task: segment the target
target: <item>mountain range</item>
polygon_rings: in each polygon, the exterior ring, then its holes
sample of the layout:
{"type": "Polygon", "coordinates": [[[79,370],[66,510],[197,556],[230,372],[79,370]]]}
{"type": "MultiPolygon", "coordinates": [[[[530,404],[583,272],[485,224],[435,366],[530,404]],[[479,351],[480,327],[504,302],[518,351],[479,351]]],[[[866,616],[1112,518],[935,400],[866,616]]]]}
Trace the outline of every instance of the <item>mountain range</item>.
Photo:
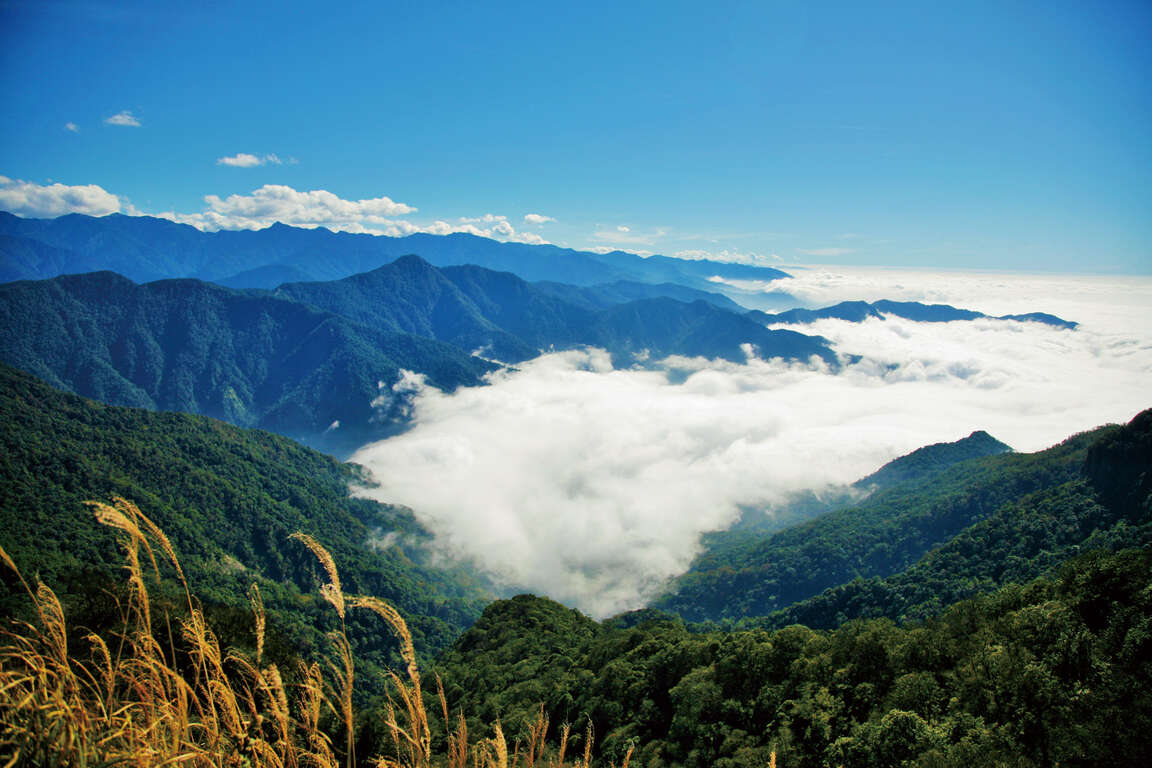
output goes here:
{"type": "Polygon", "coordinates": [[[549,280],[582,286],[623,280],[650,283],[676,283],[709,289],[708,277],[766,280],[788,277],[786,273],[771,268],[707,261],[689,261],[660,256],[645,258],[619,251],[599,254],[552,246],[501,242],[464,233],[441,235],[417,234],[401,237],[335,232],[322,228],[304,229],[278,224],[259,230],[203,232],[191,226],[153,217],[113,214],[102,217],[71,214],[52,219],[26,219],[0,211],[0,281],[49,278],[62,274],[107,270],[118,272],[138,282],[191,277],[243,288],[273,288],[286,281],[333,280],[368,271],[413,252],[436,266],[471,264],[514,273],[529,281],[549,280]]]}

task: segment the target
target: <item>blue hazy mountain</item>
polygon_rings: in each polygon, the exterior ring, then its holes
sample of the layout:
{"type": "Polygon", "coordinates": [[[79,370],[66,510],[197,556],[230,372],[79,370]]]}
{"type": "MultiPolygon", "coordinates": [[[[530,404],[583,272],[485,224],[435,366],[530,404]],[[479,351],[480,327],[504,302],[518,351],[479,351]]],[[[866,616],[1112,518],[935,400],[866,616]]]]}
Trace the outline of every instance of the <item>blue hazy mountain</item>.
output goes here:
{"type": "Polygon", "coordinates": [[[1025,322],[1036,322],[1068,329],[1075,329],[1079,323],[1067,321],[1050,314],[1039,312],[998,316],[990,316],[980,312],[958,308],[948,305],[881,300],[870,303],[863,301],[848,301],[820,309],[797,308],[773,314],[755,310],[748,312],[749,316],[767,325],[776,324],[801,325],[824,319],[838,319],[853,322],[862,322],[869,318],[884,318],[891,315],[919,322],[941,322],[964,321],[987,318],[1025,322]]]}
{"type": "Polygon", "coordinates": [[[548,280],[584,286],[626,280],[647,283],[671,282],[708,289],[707,278],[714,276],[766,280],[788,276],[772,268],[658,257],[645,258],[621,252],[596,254],[548,245],[506,243],[462,233],[446,235],[415,234],[403,238],[296,228],[278,223],[263,230],[205,232],[160,218],[114,214],[98,218],[73,213],[54,219],[25,219],[0,211],[0,259],[0,277],[7,279],[45,279],[59,274],[111,270],[140,282],[171,278],[191,277],[245,287],[273,288],[283,281],[281,271],[257,272],[258,268],[292,269],[315,280],[332,280],[371,270],[406,254],[417,254],[436,266],[472,264],[515,273],[529,281],[548,280]],[[30,258],[28,251],[39,247],[21,241],[32,241],[68,254],[30,258]]]}
{"type": "Polygon", "coordinates": [[[825,339],[784,330],[770,330],[742,315],[698,298],[690,303],[662,296],[613,303],[607,296],[621,297],[624,292],[645,293],[625,286],[616,289],[597,287],[583,289],[551,283],[542,288],[511,273],[470,266],[436,268],[418,256],[406,256],[372,271],[335,281],[284,284],[274,294],[307,303],[366,325],[434,338],[511,363],[535,357],[542,350],[586,345],[603,347],[618,357],[685,355],[742,361],[746,358],[745,345],[753,344],[760,356],[804,360],[816,355],[830,364],[836,361],[825,339]],[[576,304],[559,297],[575,296],[576,304]]]}
{"type": "Polygon", "coordinates": [[[578,286],[547,281],[533,283],[534,287],[565,301],[588,308],[604,308],[640,299],[664,297],[686,302],[701,300],[721,308],[736,312],[746,311],[742,306],[725,295],[672,283],[643,283],[622,280],[611,283],[606,283],[589,286],[578,286]]]}

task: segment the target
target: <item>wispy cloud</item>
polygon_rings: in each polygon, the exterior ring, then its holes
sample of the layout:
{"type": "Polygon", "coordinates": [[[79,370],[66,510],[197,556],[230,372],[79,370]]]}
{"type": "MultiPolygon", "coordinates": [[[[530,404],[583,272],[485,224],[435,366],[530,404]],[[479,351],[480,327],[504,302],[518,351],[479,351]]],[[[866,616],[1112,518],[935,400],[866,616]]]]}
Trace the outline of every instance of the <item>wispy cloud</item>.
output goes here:
{"type": "Polygon", "coordinates": [[[772,265],[780,262],[780,257],[774,253],[766,255],[754,252],[744,252],[726,249],[715,251],[700,249],[688,249],[674,252],[673,257],[689,260],[705,260],[729,263],[737,263],[758,266],[772,265]]]}
{"type": "Polygon", "coordinates": [[[97,185],[82,185],[72,186],[56,183],[46,185],[0,176],[0,209],[26,217],[46,218],[75,213],[99,216],[122,211],[135,212],[132,208],[123,202],[120,198],[97,185]]]}
{"type": "Polygon", "coordinates": [[[557,220],[552,217],[534,213],[530,213],[523,216],[525,223],[535,225],[542,225],[549,222],[554,222],[557,220]]]}
{"type": "Polygon", "coordinates": [[[72,122],[67,122],[65,125],[65,130],[69,131],[74,133],[79,132],[79,127],[76,123],[72,122]]]}
{"type": "Polygon", "coordinates": [[[640,249],[630,246],[584,246],[581,250],[593,253],[604,254],[621,251],[645,257],[654,255],[654,251],[647,249],[640,249]]]}
{"type": "MultiPolygon", "coordinates": [[[[382,486],[365,494],[412,507],[446,549],[474,560],[511,587],[541,591],[601,616],[644,604],[666,578],[683,571],[698,550],[701,533],[730,525],[742,507],[769,508],[791,491],[853,481],[896,456],[932,442],[958,439],[981,428],[1021,450],[1036,450],[1096,424],[1127,419],[1152,403],[1152,347],[1146,338],[1095,329],[1088,311],[1078,331],[994,320],[930,325],[895,319],[859,324],[831,320],[811,329],[832,338],[839,351],[862,355],[836,372],[754,359],[745,364],[673,358],[650,370],[616,370],[604,352],[580,351],[548,355],[492,377],[490,386],[443,393],[428,387],[413,387],[415,428],[403,435],[363,448],[353,459],[369,467],[382,486]]],[[[937,274],[924,281],[942,285],[949,276],[937,274]]]]}
{"type": "Polygon", "coordinates": [[[598,230],[591,235],[593,240],[623,246],[652,246],[667,235],[667,229],[659,228],[645,232],[634,232],[631,227],[619,225],[609,230],[598,230]]]}
{"type": "Polygon", "coordinates": [[[226,166],[247,168],[271,164],[276,165],[281,165],[283,161],[275,154],[254,155],[247,153],[239,153],[233,156],[217,158],[216,164],[226,166]]]}
{"type": "Polygon", "coordinates": [[[109,125],[133,127],[140,127],[141,124],[131,111],[125,110],[104,119],[104,123],[109,125]]]}
{"type": "Polygon", "coordinates": [[[826,247],[824,248],[798,249],[796,251],[802,255],[820,257],[832,257],[854,253],[855,249],[839,247],[826,247]]]}

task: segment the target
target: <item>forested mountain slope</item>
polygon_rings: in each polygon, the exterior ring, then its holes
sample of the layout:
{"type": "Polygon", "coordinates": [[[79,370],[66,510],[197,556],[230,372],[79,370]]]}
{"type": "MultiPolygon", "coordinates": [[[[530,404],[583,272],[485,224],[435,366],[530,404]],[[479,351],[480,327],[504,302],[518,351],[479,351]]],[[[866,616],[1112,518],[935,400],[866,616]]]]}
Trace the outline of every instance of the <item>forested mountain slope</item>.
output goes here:
{"type": "MultiPolygon", "coordinates": [[[[347,592],[373,594],[393,602],[408,618],[423,651],[444,647],[475,619],[489,594],[461,575],[431,567],[423,559],[426,534],[407,511],[348,496],[349,484],[363,481],[358,469],[267,432],[241,429],[206,417],[108,406],[53,389],[30,375],[0,364],[0,542],[26,575],[37,575],[63,595],[72,622],[97,628],[119,619],[109,600],[122,579],[123,560],[112,529],[97,524],[83,501],[121,496],[134,502],[167,533],[196,592],[214,614],[242,638],[252,634],[246,596],[252,582],[260,584],[283,653],[293,655],[316,650],[332,616],[314,597],[316,557],[287,536],[299,530],[325,543],[337,561],[347,592]]],[[[0,596],[3,613],[14,616],[27,597],[4,568],[0,596]]],[[[392,645],[357,628],[358,652],[378,664],[386,659],[392,645]]]]}
{"type": "Polygon", "coordinates": [[[1088,449],[1078,476],[1008,503],[927,554],[909,568],[886,578],[859,579],[833,588],[752,624],[777,628],[797,622],[812,627],[833,627],[849,619],[881,616],[901,620],[931,616],[949,604],[1009,583],[1022,583],[1041,576],[1080,552],[1096,549],[1116,549],[1152,546],[1152,410],[1142,412],[1123,428],[1105,430],[1088,449]]]}
{"type": "Polygon", "coordinates": [[[240,425],[264,428],[332,450],[350,450],[388,432],[388,419],[371,404],[380,394],[381,383],[390,388],[404,368],[425,374],[431,384],[447,389],[480,383],[482,375],[496,367],[457,347],[419,336],[366,326],[298,302],[262,295],[250,295],[196,280],[173,280],[137,285],[118,275],[106,272],[0,285],[0,361],[22,368],[59,387],[113,404],[200,413],[240,425]]]}
{"type": "Polygon", "coordinates": [[[637,300],[603,309],[586,309],[538,290],[514,275],[471,266],[439,269],[412,255],[371,272],[329,283],[288,283],[275,292],[241,292],[197,280],[166,280],[138,285],[114,273],[101,272],[0,285],[0,360],[28,371],[54,385],[113,404],[197,413],[270,430],[343,454],[397,429],[385,397],[404,369],[424,374],[431,385],[447,390],[481,383],[483,375],[497,367],[483,357],[522,362],[547,349],[587,345],[602,346],[619,356],[681,354],[744,360],[748,343],[762,356],[806,360],[814,355],[834,364],[836,359],[824,338],[770,329],[701,300],[690,304],[666,298],[637,300]]]}
{"type": "Polygon", "coordinates": [[[1031,454],[1003,453],[964,461],[945,470],[894,484],[859,503],[827,513],[807,523],[766,535],[754,532],[724,538],[720,545],[704,553],[655,605],[694,621],[760,617],[858,578],[887,577],[909,568],[927,554],[1010,504],[1020,503],[1031,494],[1049,491],[1081,478],[1090,447],[1120,428],[1109,427],[1073,437],[1047,450],[1031,454]]]}

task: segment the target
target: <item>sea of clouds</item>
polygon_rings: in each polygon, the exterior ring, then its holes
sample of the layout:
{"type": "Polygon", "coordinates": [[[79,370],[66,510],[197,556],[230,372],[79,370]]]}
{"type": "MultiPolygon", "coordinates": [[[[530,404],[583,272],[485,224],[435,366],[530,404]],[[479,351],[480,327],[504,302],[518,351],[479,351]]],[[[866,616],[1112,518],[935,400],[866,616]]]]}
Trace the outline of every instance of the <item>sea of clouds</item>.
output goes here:
{"type": "Polygon", "coordinates": [[[705,532],[729,527],[746,507],[770,509],[793,492],[853,482],[889,460],[929,443],[956,440],[982,428],[1021,451],[1038,451],[1080,430],[1129,419],[1152,401],[1152,278],[1047,276],[824,268],[797,271],[792,279],[742,289],[786,290],[810,307],[851,299],[892,299],[947,303],[992,314],[1046,311],[1082,323],[1074,332],[1034,323],[987,320],[933,324],[890,318],[857,324],[832,320],[794,329],[827,337],[848,363],[838,370],[752,358],[743,363],[673,357],[642,369],[617,369],[603,350],[555,352],[490,376],[489,385],[446,394],[409,375],[397,384],[396,396],[409,397],[414,427],[401,435],[362,448],[351,459],[368,467],[380,486],[357,492],[412,508],[446,554],[473,562],[509,588],[536,591],[600,617],[643,606],[669,578],[687,570],[705,532]]]}

